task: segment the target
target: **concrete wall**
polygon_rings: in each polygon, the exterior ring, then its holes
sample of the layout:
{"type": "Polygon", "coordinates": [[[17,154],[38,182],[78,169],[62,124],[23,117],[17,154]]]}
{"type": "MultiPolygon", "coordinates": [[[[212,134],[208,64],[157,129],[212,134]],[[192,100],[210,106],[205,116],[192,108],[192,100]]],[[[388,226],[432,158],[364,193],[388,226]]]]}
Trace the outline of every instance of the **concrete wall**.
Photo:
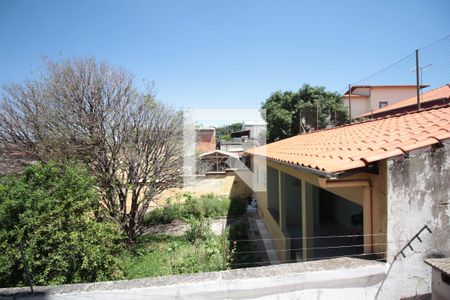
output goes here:
{"type": "Polygon", "coordinates": [[[450,284],[445,282],[442,280],[441,271],[435,268],[432,268],[432,300],[446,300],[450,298],[450,284]]]}
{"type": "MultiPolygon", "coordinates": [[[[373,253],[380,253],[379,256],[383,257],[386,250],[386,232],[387,220],[386,213],[387,209],[386,186],[386,162],[379,162],[379,174],[359,173],[345,178],[348,179],[365,179],[370,181],[372,186],[372,218],[373,248],[373,253]]],[[[258,201],[259,214],[265,223],[267,228],[273,239],[282,239],[288,236],[279,228],[277,223],[271,220],[270,214],[267,210],[267,194],[263,192],[253,194],[258,201]]],[[[292,176],[307,183],[319,187],[318,176],[309,172],[305,172],[292,166],[269,160],[265,163],[270,167],[292,176]]],[[[326,190],[355,203],[363,206],[363,188],[335,188],[326,190]]],[[[253,159],[253,164],[257,164],[262,159],[257,157],[253,159]]],[[[281,251],[278,257],[283,257],[281,251]]],[[[281,248],[276,247],[277,250],[281,248]]]]}
{"type": "Polygon", "coordinates": [[[405,252],[406,258],[400,257],[394,265],[383,289],[383,295],[393,299],[420,294],[431,293],[431,268],[422,261],[435,255],[450,257],[450,209],[449,205],[450,193],[450,143],[446,142],[442,147],[419,153],[413,153],[407,158],[389,161],[387,174],[388,178],[388,220],[387,224],[388,234],[388,262],[392,260],[395,254],[425,225],[429,226],[433,233],[424,232],[420,237],[423,242],[415,240],[412,245],[414,251],[408,248],[405,252]]]}
{"type": "Polygon", "coordinates": [[[122,299],[223,299],[361,299],[372,299],[383,277],[384,266],[380,263],[348,258],[339,259],[253,268],[187,275],[162,277],[99,283],[42,287],[35,288],[36,293],[32,296],[27,288],[18,288],[0,289],[0,299],[66,300],[77,299],[95,299],[99,300],[122,299]]]}
{"type": "Polygon", "coordinates": [[[162,193],[158,198],[155,205],[163,205],[168,198],[174,199],[179,195],[188,192],[197,195],[202,195],[212,193],[223,196],[227,196],[231,198],[246,198],[252,195],[253,192],[249,186],[238,176],[237,176],[233,170],[228,170],[222,174],[215,174],[200,176],[196,176],[195,183],[181,188],[177,188],[169,189],[162,193]]]}

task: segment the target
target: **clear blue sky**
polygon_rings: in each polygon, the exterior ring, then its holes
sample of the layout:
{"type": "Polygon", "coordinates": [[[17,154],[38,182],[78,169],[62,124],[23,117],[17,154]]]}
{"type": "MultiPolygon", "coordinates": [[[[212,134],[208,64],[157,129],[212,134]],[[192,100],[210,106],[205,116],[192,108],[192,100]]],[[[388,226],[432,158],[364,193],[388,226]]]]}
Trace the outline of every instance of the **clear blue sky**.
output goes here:
{"type": "Polygon", "coordinates": [[[80,1],[45,1],[0,0],[0,84],[22,81],[41,67],[42,56],[57,59],[61,57],[93,56],[120,66],[133,73],[140,83],[143,79],[156,81],[157,98],[180,107],[258,107],[274,90],[297,89],[304,83],[324,86],[331,90],[342,91],[349,82],[354,82],[410,53],[415,49],[450,34],[450,0],[410,1],[249,1],[245,0],[225,1],[80,1]]]}

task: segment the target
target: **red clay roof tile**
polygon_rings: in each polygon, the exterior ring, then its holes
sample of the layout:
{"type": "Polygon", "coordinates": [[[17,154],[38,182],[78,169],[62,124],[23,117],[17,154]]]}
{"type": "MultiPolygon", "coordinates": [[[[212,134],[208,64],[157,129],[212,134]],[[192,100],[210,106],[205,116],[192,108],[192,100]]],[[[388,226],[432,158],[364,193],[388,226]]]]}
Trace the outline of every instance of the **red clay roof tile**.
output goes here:
{"type": "Polygon", "coordinates": [[[291,164],[321,170],[328,173],[335,173],[363,167],[371,163],[401,155],[413,150],[429,146],[450,138],[450,106],[429,109],[406,114],[393,116],[310,133],[289,138],[260,147],[247,150],[248,154],[256,155],[291,164]]]}

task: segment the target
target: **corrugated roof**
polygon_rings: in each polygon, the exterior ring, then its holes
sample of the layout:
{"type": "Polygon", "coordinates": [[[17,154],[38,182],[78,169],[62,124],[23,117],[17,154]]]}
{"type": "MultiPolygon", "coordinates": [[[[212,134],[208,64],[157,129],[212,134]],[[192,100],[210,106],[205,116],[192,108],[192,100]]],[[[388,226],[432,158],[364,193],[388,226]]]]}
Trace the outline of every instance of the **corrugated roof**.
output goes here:
{"type": "MultiPolygon", "coordinates": [[[[384,112],[400,109],[405,107],[412,106],[417,104],[417,98],[418,97],[414,96],[384,107],[358,116],[356,118],[370,117],[370,116],[378,114],[384,112]]],[[[429,91],[422,94],[421,99],[421,103],[426,103],[438,99],[446,98],[450,98],[450,83],[440,87],[429,91]]]]}
{"type": "Polygon", "coordinates": [[[450,106],[425,110],[407,114],[388,117],[310,133],[289,138],[260,147],[247,150],[246,153],[263,156],[278,161],[322,171],[328,173],[335,173],[363,167],[374,162],[404,154],[412,150],[421,148],[438,143],[443,140],[450,138],[450,106]]]}
{"type": "Polygon", "coordinates": [[[450,275],[450,258],[433,258],[431,259],[426,259],[425,262],[431,266],[448,275],[450,275]]]}

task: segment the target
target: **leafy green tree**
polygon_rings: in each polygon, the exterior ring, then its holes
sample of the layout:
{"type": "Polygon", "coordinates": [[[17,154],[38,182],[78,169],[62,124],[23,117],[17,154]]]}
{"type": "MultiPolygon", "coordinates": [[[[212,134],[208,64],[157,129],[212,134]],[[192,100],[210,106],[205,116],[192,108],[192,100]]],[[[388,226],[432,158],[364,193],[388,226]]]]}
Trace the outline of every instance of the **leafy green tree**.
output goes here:
{"type": "Polygon", "coordinates": [[[343,124],[348,120],[347,109],[338,93],[326,91],[324,87],[317,87],[304,84],[297,92],[287,91],[278,91],[274,93],[263,103],[262,108],[266,110],[267,132],[268,143],[296,135],[297,134],[338,125],[343,124]]]}
{"type": "Polygon", "coordinates": [[[121,249],[121,245],[124,238],[119,226],[108,221],[98,221],[96,217],[99,199],[93,178],[89,176],[86,169],[71,163],[61,168],[53,163],[40,163],[28,167],[20,174],[13,177],[5,177],[0,179],[0,286],[18,286],[27,284],[23,262],[20,253],[20,245],[22,244],[34,283],[38,285],[90,282],[119,278],[121,273],[115,257],[121,249]]]}
{"type": "Polygon", "coordinates": [[[242,130],[242,123],[231,123],[233,124],[223,125],[216,128],[216,139],[222,141],[230,141],[231,139],[230,133],[242,130]]]}

